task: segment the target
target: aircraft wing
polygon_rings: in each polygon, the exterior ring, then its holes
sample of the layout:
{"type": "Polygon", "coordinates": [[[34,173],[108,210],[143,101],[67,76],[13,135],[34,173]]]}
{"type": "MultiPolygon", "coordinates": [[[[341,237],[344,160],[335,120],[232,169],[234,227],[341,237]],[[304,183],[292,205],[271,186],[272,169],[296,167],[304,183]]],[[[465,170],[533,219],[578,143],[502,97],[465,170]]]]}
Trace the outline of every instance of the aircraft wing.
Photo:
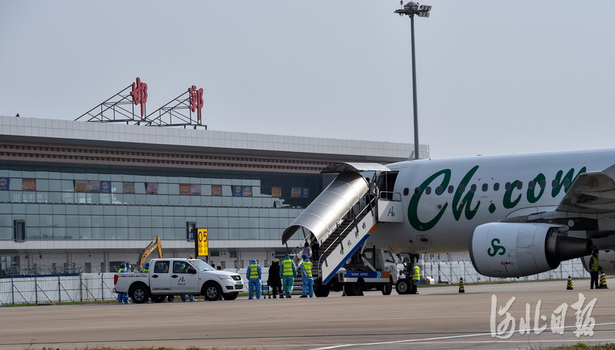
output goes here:
{"type": "Polygon", "coordinates": [[[585,214],[602,214],[615,212],[615,165],[602,171],[586,173],[579,175],[556,209],[557,211],[562,212],[585,214]]]}

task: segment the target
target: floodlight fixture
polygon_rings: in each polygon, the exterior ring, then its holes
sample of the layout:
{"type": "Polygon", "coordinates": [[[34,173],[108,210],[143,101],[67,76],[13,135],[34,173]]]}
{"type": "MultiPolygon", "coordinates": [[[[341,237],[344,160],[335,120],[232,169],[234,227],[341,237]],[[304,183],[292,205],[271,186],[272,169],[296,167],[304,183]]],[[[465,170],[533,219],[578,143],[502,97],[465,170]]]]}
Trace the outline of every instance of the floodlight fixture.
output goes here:
{"type": "Polygon", "coordinates": [[[394,11],[400,15],[407,15],[411,17],[415,15],[422,17],[429,17],[430,12],[432,7],[431,5],[419,5],[419,2],[410,1],[401,9],[394,11]]]}

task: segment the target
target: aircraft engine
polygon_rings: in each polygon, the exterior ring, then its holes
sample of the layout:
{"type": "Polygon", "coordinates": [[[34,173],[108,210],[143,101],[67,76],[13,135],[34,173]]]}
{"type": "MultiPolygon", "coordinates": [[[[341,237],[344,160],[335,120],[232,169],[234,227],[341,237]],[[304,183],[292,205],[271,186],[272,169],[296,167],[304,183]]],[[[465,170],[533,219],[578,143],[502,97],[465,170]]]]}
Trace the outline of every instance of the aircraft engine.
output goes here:
{"type": "Polygon", "coordinates": [[[545,224],[521,223],[488,223],[477,227],[470,238],[470,246],[469,250],[473,265],[480,274],[492,277],[518,277],[531,275],[557,268],[562,261],[584,256],[590,254],[593,246],[591,240],[587,239],[567,237],[560,234],[559,230],[561,226],[545,224]]]}

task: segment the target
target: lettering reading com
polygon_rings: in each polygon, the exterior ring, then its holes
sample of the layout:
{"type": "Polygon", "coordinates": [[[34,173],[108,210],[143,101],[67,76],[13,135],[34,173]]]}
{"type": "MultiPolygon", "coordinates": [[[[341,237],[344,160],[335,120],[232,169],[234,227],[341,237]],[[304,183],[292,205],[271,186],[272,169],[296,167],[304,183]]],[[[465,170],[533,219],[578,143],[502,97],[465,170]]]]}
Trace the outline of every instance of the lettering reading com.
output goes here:
{"type": "MultiPolygon", "coordinates": [[[[494,203],[485,205],[479,200],[475,200],[475,191],[455,191],[451,202],[446,201],[438,212],[430,218],[419,218],[419,208],[428,187],[435,187],[434,196],[446,195],[444,190],[452,186],[453,173],[451,169],[443,169],[428,177],[418,188],[411,198],[408,208],[408,220],[414,229],[421,231],[428,231],[435,227],[445,214],[450,211],[455,221],[460,221],[461,219],[472,220],[481,208],[492,214],[499,210],[494,203]]],[[[546,190],[547,175],[539,173],[530,181],[535,184],[545,183],[545,186],[529,186],[524,194],[520,189],[522,181],[518,179],[510,182],[510,184],[501,196],[501,202],[504,210],[509,210],[524,202],[531,204],[537,203],[543,196],[550,196],[554,199],[563,192],[567,192],[578,176],[587,171],[585,166],[576,171],[573,167],[564,175],[564,170],[560,170],[553,176],[551,192],[546,190]]],[[[475,175],[480,167],[476,165],[466,173],[455,188],[468,188],[472,182],[476,180],[475,175]]]]}
{"type": "MultiPolygon", "coordinates": [[[[508,339],[516,332],[516,321],[509,311],[516,298],[512,297],[504,306],[497,307],[497,299],[496,295],[492,295],[491,301],[490,329],[492,338],[508,339]],[[498,317],[503,317],[503,320],[496,324],[498,317]]],[[[585,298],[583,294],[579,292],[579,300],[570,305],[570,309],[575,310],[575,324],[576,328],[573,333],[578,338],[581,336],[594,336],[595,319],[591,315],[591,314],[598,298],[593,299],[584,306],[585,298]]],[[[528,334],[533,331],[537,335],[547,329],[547,316],[541,314],[540,308],[542,303],[540,299],[536,305],[532,319],[530,303],[526,303],[525,308],[525,317],[520,317],[518,331],[521,335],[528,334]]],[[[563,303],[555,309],[551,315],[550,326],[552,333],[557,334],[564,334],[566,312],[569,306],[567,303],[563,303]]]]}

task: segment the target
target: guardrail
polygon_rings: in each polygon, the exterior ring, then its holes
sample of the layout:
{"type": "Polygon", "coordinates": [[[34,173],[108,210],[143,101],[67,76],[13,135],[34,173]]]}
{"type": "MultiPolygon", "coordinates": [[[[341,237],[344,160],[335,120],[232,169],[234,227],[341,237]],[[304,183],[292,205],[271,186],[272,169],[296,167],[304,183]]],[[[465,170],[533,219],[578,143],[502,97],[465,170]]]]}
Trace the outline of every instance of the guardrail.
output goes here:
{"type": "Polygon", "coordinates": [[[33,276],[18,276],[0,279],[0,305],[15,304],[48,304],[57,302],[96,301],[112,300],[116,299],[116,295],[113,291],[113,279],[114,273],[93,274],[57,275],[33,276]]]}
{"type": "Polygon", "coordinates": [[[519,278],[499,278],[483,276],[476,271],[473,266],[471,261],[467,260],[462,260],[442,261],[444,260],[427,261],[420,264],[422,269],[421,273],[425,276],[433,278],[436,283],[445,283],[458,284],[461,277],[467,283],[497,281],[508,281],[529,280],[533,281],[555,279],[566,279],[569,275],[573,278],[589,278],[589,274],[584,268],[580,259],[572,259],[561,263],[559,267],[556,269],[541,273],[519,278]]]}

